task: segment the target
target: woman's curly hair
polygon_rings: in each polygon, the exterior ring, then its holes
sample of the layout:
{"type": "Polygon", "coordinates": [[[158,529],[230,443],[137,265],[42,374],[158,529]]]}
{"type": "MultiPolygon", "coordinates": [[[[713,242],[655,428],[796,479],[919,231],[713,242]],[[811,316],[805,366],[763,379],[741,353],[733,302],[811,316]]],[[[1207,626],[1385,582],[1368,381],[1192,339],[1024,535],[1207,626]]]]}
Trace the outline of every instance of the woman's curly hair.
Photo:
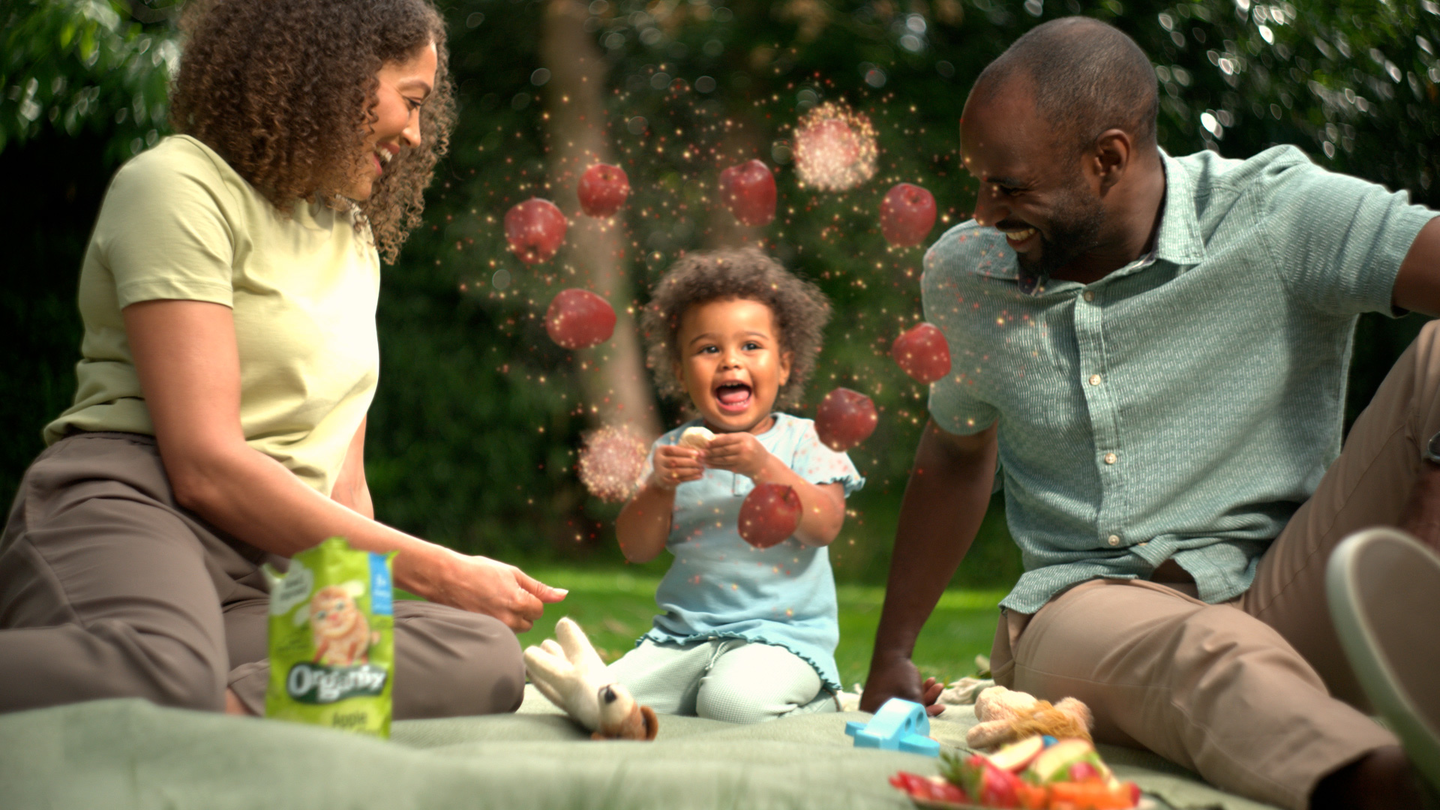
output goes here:
{"type": "Polygon", "coordinates": [[[356,231],[363,233],[367,224],[379,252],[392,264],[409,231],[421,223],[423,196],[438,158],[446,153],[456,116],[442,19],[429,0],[206,0],[187,9],[185,27],[189,37],[171,93],[171,124],[177,132],[192,135],[212,148],[283,213],[298,201],[317,198],[341,211],[353,205],[342,196],[357,173],[369,169],[364,145],[378,100],[376,74],[385,63],[408,61],[433,40],[439,57],[435,88],[420,110],[421,146],[403,147],[374,185],[370,199],[354,202],[362,216],[356,218],[356,231]]]}
{"type": "Polygon", "coordinates": [[[673,370],[682,361],[677,343],[682,317],[690,308],[710,301],[735,298],[758,301],[768,306],[773,313],[781,351],[792,353],[789,379],[777,394],[776,408],[797,408],[823,342],[823,331],[832,311],[824,294],[815,284],[801,279],[784,269],[777,261],[755,248],[689,253],[677,261],[652,290],[652,299],[641,314],[641,330],[649,345],[646,364],[652,369],[660,395],[684,401],[685,393],[673,370]]]}

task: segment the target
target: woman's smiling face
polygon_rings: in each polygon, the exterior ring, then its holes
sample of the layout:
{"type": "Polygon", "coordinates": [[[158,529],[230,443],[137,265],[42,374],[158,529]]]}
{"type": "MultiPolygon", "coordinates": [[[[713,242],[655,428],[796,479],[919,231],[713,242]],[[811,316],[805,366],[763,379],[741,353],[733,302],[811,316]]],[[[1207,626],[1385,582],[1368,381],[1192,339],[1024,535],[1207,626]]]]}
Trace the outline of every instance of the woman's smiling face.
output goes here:
{"type": "Polygon", "coordinates": [[[371,124],[366,140],[363,167],[346,193],[353,200],[364,200],[370,198],[374,182],[381,176],[392,159],[399,153],[401,146],[417,147],[421,144],[420,108],[434,87],[438,63],[437,47],[432,41],[406,62],[386,62],[376,74],[378,82],[376,105],[371,109],[376,118],[371,124]]]}
{"type": "Polygon", "coordinates": [[[766,304],[749,299],[729,298],[709,301],[690,307],[682,316],[677,338],[680,360],[674,372],[709,428],[717,432],[741,432],[762,433],[769,429],[771,412],[779,390],[789,379],[791,354],[782,350],[773,312],[766,304]]]}

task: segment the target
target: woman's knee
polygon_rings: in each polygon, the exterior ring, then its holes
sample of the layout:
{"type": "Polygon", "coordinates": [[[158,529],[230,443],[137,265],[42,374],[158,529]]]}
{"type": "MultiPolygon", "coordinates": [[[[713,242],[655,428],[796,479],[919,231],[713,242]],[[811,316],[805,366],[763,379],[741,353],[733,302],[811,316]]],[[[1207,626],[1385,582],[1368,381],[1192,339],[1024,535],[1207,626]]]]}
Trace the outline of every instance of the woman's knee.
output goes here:
{"type": "Polygon", "coordinates": [[[477,715],[517,711],[524,697],[525,672],[519,640],[507,626],[492,617],[428,604],[422,614],[396,618],[396,685],[394,711],[397,719],[477,715]]]}
{"type": "Polygon", "coordinates": [[[92,670],[95,681],[90,694],[76,699],[139,697],[161,706],[206,711],[223,711],[225,706],[226,661],[214,651],[200,651],[177,639],[145,636],[127,628],[119,634],[100,633],[99,643],[115,651],[113,664],[92,670]]]}

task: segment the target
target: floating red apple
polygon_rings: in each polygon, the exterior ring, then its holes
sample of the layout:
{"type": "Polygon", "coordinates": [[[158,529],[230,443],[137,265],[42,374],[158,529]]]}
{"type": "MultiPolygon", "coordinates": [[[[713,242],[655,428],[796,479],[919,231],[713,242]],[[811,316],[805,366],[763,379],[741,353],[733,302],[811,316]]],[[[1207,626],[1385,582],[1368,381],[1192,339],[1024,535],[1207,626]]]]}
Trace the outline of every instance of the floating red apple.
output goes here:
{"type": "Polygon", "coordinates": [[[935,199],[927,189],[908,183],[898,183],[886,194],[881,203],[880,218],[882,233],[887,241],[893,246],[904,247],[920,244],[928,234],[935,223],[937,212],[935,199]]]}
{"type": "Polygon", "coordinates": [[[872,400],[862,394],[846,388],[837,388],[828,393],[819,405],[815,427],[820,441],[836,452],[842,452],[858,445],[872,434],[878,424],[878,414],[872,400]]]}
{"type": "Polygon", "coordinates": [[[584,213],[590,217],[605,218],[612,216],[623,205],[631,190],[627,175],[620,167],[600,163],[591,166],[582,174],[578,186],[578,197],[584,213]]]}
{"type": "Polygon", "coordinates": [[[752,546],[763,549],[777,545],[792,536],[798,527],[802,512],[801,501],[791,486],[774,483],[757,483],[742,503],[738,518],[739,535],[752,546]]]}
{"type": "Polygon", "coordinates": [[[548,307],[545,318],[546,331],[557,344],[568,349],[591,348],[611,338],[616,322],[616,314],[610,304],[602,297],[592,292],[576,288],[569,288],[558,293],[548,307]]]}
{"type": "Polygon", "coordinates": [[[892,345],[891,356],[904,371],[918,382],[927,385],[944,377],[951,369],[951,359],[947,342],[941,330],[931,324],[923,322],[898,336],[892,345]]]}
{"type": "Polygon", "coordinates": [[[558,207],[548,200],[533,197],[512,207],[507,213],[504,221],[506,237],[512,249],[524,263],[531,264],[546,261],[554,256],[564,239],[567,228],[567,221],[558,207]]]}
{"type": "Polygon", "coordinates": [[[747,226],[764,226],[774,219],[777,194],[775,179],[769,168],[757,158],[745,163],[725,169],[720,173],[720,191],[722,200],[738,221],[747,226]]]}

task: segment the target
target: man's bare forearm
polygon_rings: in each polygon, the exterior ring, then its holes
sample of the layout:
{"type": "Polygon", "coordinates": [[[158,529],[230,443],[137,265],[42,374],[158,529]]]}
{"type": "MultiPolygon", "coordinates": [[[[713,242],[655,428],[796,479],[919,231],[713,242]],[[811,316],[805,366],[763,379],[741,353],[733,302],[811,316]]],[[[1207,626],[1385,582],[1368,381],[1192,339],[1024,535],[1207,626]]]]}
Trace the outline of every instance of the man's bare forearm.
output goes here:
{"type": "Polygon", "coordinates": [[[974,436],[960,437],[946,434],[932,423],[927,426],[917,452],[900,513],[885,598],[866,689],[865,708],[872,710],[890,696],[918,699],[922,687],[909,662],[917,636],[974,539],[987,508],[993,485],[996,453],[995,426],[974,436]]]}

